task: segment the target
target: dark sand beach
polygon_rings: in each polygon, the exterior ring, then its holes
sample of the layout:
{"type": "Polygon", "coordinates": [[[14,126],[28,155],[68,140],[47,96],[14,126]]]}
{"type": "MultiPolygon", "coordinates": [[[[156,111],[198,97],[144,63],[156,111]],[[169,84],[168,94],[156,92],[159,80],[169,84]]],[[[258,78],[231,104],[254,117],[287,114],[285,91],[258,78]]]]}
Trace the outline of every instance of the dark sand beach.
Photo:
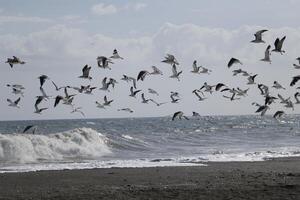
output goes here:
{"type": "Polygon", "coordinates": [[[208,167],[168,167],[146,168],[122,168],[79,170],[47,171],[20,173],[10,173],[0,174],[0,199],[6,200],[13,199],[112,199],[221,199],[276,199],[280,200],[287,199],[300,199],[300,158],[283,158],[260,162],[244,162],[208,163],[208,167]]]}

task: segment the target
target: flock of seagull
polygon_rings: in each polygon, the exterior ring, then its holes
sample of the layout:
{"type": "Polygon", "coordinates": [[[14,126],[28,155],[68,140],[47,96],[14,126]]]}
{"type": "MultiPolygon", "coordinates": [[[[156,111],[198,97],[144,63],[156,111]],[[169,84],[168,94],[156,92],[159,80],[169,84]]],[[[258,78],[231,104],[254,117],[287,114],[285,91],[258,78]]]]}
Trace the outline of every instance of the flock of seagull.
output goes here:
{"type": "MultiPolygon", "coordinates": [[[[63,90],[64,95],[56,95],[53,106],[56,107],[60,104],[68,105],[72,108],[71,113],[79,113],[85,117],[81,107],[76,107],[73,101],[77,94],[92,94],[97,87],[89,85],[82,85],[78,87],[70,86],[57,86],[54,81],[50,79],[47,75],[42,75],[38,77],[40,84],[40,95],[37,95],[34,105],[34,113],[40,114],[49,108],[40,106],[42,102],[51,99],[47,94],[43,88],[46,81],[51,81],[56,92],[63,90]],[[77,93],[70,94],[71,90],[77,93]]],[[[295,103],[290,97],[286,98],[279,94],[275,97],[270,93],[269,86],[260,83],[256,83],[255,79],[259,74],[252,74],[240,68],[232,70],[233,76],[240,75],[246,77],[249,85],[256,85],[265,101],[260,104],[253,101],[252,105],[257,107],[255,113],[260,113],[261,117],[270,109],[270,105],[278,101],[287,108],[294,109],[294,104],[300,104],[299,96],[300,92],[294,94],[295,103]]],[[[148,77],[154,75],[163,75],[162,71],[157,66],[152,66],[151,71],[145,70],[138,71],[136,78],[123,74],[121,80],[131,84],[129,91],[129,96],[135,98],[140,95],[142,103],[146,104],[150,102],[157,106],[161,106],[167,103],[177,103],[181,100],[178,92],[170,91],[170,101],[162,102],[158,102],[152,98],[146,98],[146,93],[137,87],[137,83],[143,81],[148,77]]],[[[206,93],[211,94],[215,92],[220,92],[224,98],[232,101],[236,101],[247,96],[249,88],[244,90],[239,87],[235,87],[231,88],[224,83],[218,83],[211,85],[206,82],[198,89],[194,89],[192,92],[199,101],[207,100],[206,93]]],[[[174,55],[167,54],[161,62],[171,66],[172,74],[168,77],[179,81],[183,71],[178,69],[180,65],[174,55]]],[[[268,45],[265,51],[264,56],[260,61],[271,63],[271,51],[283,55],[285,52],[283,46],[286,36],[275,40],[274,45],[274,49],[271,50],[271,45],[268,45]]],[[[97,57],[97,64],[99,68],[106,69],[110,69],[116,60],[123,60],[124,58],[120,56],[118,51],[114,48],[112,55],[108,57],[104,56],[97,57]]],[[[7,99],[8,106],[20,108],[19,104],[24,95],[24,86],[17,84],[6,84],[12,89],[12,93],[20,96],[15,100],[7,99]]],[[[114,89],[118,81],[113,78],[105,77],[102,81],[102,86],[97,89],[108,92],[114,89]]],[[[202,66],[198,65],[196,59],[192,64],[192,69],[189,73],[198,74],[211,74],[211,70],[202,66]]],[[[98,108],[104,109],[111,105],[114,100],[105,95],[103,101],[96,101],[94,105],[98,108]]],[[[12,68],[16,65],[22,65],[27,63],[14,55],[12,58],[8,58],[6,62],[12,68]]],[[[82,69],[82,75],[77,77],[82,79],[93,80],[90,71],[92,66],[86,65],[82,69]]],[[[263,33],[269,31],[265,29],[257,31],[254,35],[255,39],[250,43],[266,43],[263,39],[263,33]]],[[[243,65],[242,61],[237,58],[232,57],[227,64],[228,69],[243,65]]],[[[179,119],[189,119],[182,111],[178,111],[173,114],[172,120],[179,119]]],[[[286,90],[278,81],[275,81],[271,87],[277,90],[286,90]]],[[[300,75],[293,77],[289,86],[292,87],[300,80],[300,75]]],[[[159,96],[158,92],[152,88],[148,88],[147,92],[151,95],[159,96]]],[[[279,110],[273,116],[276,120],[286,112],[279,110]]],[[[131,113],[134,112],[130,107],[120,108],[117,110],[131,113]]],[[[295,69],[300,69],[300,57],[297,57],[299,64],[293,64],[295,69]]],[[[201,115],[193,111],[192,116],[196,117],[201,115]]]]}

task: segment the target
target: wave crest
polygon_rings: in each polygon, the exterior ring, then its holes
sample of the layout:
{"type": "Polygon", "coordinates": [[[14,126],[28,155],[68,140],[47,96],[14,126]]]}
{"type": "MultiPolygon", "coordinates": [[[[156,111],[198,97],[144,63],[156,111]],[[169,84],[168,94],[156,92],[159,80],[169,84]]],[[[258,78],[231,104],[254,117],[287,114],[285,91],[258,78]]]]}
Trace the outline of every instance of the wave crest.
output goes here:
{"type": "Polygon", "coordinates": [[[108,139],[100,133],[90,128],[80,128],[72,130],[58,133],[45,135],[25,134],[0,134],[0,161],[3,163],[33,163],[39,161],[55,161],[81,159],[87,159],[98,158],[111,152],[107,144],[108,139]]]}

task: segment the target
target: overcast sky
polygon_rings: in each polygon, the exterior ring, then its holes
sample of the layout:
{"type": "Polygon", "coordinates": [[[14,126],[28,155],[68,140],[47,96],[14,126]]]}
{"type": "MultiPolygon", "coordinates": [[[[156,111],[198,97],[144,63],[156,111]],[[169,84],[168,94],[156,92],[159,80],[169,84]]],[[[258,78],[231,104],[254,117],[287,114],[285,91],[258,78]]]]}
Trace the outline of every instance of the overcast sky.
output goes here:
{"type": "MultiPolygon", "coordinates": [[[[240,67],[254,74],[258,74],[256,82],[271,85],[275,79],[289,89],[285,91],[272,90],[273,95],[280,93],[286,97],[293,95],[297,89],[288,87],[292,76],[300,74],[292,65],[300,55],[300,37],[299,16],[300,0],[256,0],[250,1],[238,0],[216,1],[218,0],[190,1],[172,0],[130,1],[118,0],[112,1],[80,0],[12,0],[8,1],[0,0],[0,58],[1,62],[0,85],[1,98],[0,105],[0,120],[76,118],[81,118],[79,114],[70,114],[71,108],[62,104],[53,109],[54,99],[42,103],[39,107],[50,107],[41,115],[34,114],[34,106],[35,96],[40,95],[38,76],[44,73],[60,86],[68,85],[75,86],[91,84],[100,88],[101,80],[107,75],[120,81],[111,92],[96,90],[93,95],[76,95],[74,102],[76,106],[82,106],[87,118],[167,116],[180,109],[189,115],[194,110],[203,115],[216,115],[253,114],[256,108],[250,105],[254,102],[263,103],[263,99],[260,95],[256,85],[249,86],[245,77],[232,77],[232,70],[240,67]],[[182,96],[179,104],[169,104],[159,107],[149,103],[149,105],[141,104],[140,95],[136,99],[128,97],[130,84],[120,80],[122,74],[136,77],[140,70],[150,70],[153,64],[162,70],[165,75],[147,77],[144,82],[138,83],[138,87],[144,91],[146,96],[161,102],[169,101],[170,91],[178,91],[182,96]],[[231,102],[223,98],[220,93],[206,94],[207,100],[199,103],[191,91],[202,86],[205,81],[211,84],[223,82],[231,87],[250,88],[249,95],[239,101],[231,102]],[[286,35],[287,38],[282,48],[286,50],[286,55],[271,54],[272,64],[259,61],[263,57],[266,46],[274,43],[275,39],[286,35]],[[120,55],[125,59],[116,61],[111,70],[104,70],[97,67],[96,58],[101,55],[110,56],[114,48],[118,49],[120,55]],[[20,102],[21,109],[8,107],[7,98],[14,100],[19,97],[11,93],[11,89],[5,86],[8,83],[22,84],[26,87],[25,96],[20,102]],[[177,66],[183,73],[180,82],[169,78],[171,74],[171,66],[160,62],[167,53],[174,54],[181,65],[177,66]],[[191,73],[193,60],[212,70],[211,75],[196,75],[191,73]],[[254,38],[253,33],[262,28],[270,30],[264,34],[265,44],[254,44],[249,42],[254,38]],[[86,64],[92,65],[92,81],[79,79],[82,67],[86,64]],[[5,62],[7,58],[14,55],[26,61],[26,65],[17,65],[12,69],[5,62]],[[112,106],[104,110],[96,108],[95,101],[103,101],[104,94],[114,101],[112,106]],[[243,66],[236,66],[229,70],[226,66],[230,57],[237,57],[243,62],[243,66]],[[134,110],[133,114],[118,112],[118,108],[130,107],[134,110]],[[146,92],[149,87],[158,91],[160,96],[156,97],[146,92]]],[[[63,91],[57,93],[49,80],[43,87],[50,96],[63,95],[63,91]]],[[[282,105],[274,105],[268,114],[273,114],[277,109],[286,110],[282,105]]],[[[296,106],[295,111],[287,110],[288,113],[299,113],[300,109],[296,106]]]]}

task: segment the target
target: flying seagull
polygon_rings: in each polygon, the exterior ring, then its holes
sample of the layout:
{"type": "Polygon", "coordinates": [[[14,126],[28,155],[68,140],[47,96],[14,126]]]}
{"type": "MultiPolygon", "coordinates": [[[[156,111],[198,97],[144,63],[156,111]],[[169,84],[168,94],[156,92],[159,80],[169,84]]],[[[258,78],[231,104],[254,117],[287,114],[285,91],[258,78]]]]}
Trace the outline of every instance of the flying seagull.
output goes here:
{"type": "Polygon", "coordinates": [[[9,102],[9,105],[8,106],[20,108],[19,105],[18,105],[21,99],[20,96],[17,100],[13,101],[11,99],[7,99],[7,102],[9,102]]]}
{"type": "Polygon", "coordinates": [[[82,70],[82,75],[78,77],[81,78],[87,79],[91,80],[92,78],[93,77],[89,76],[90,71],[91,69],[92,68],[87,65],[85,65],[82,70]]]}
{"type": "MultiPolygon", "coordinates": [[[[197,92],[199,90],[193,90],[192,93],[193,93],[197,96],[199,101],[202,101],[206,99],[207,98],[203,97],[197,92]]],[[[201,92],[201,91],[200,90],[200,92],[201,92]]]]}
{"type": "Polygon", "coordinates": [[[117,49],[114,49],[113,51],[113,55],[109,57],[111,58],[116,59],[123,59],[123,57],[119,56],[117,49]]]}
{"type": "Polygon", "coordinates": [[[48,109],[49,108],[38,108],[38,107],[37,103],[34,107],[35,107],[35,109],[34,113],[39,114],[41,114],[41,112],[48,109]]]}
{"type": "Polygon", "coordinates": [[[40,80],[40,86],[41,88],[47,79],[48,81],[49,77],[46,75],[42,75],[37,78],[40,80]]]}
{"type": "Polygon", "coordinates": [[[272,51],[282,53],[280,54],[286,53],[284,52],[286,51],[282,50],[282,46],[284,41],[286,38],[286,36],[285,36],[281,39],[277,38],[274,43],[275,47],[272,51]]]}
{"type": "Polygon", "coordinates": [[[130,87],[130,95],[128,96],[132,97],[136,97],[136,94],[142,90],[136,90],[134,91],[133,87],[130,87]]]}
{"type": "Polygon", "coordinates": [[[143,92],[141,95],[142,101],[142,103],[149,103],[147,102],[152,101],[153,103],[153,100],[151,99],[147,99],[146,100],[145,95],[143,92]]]}
{"type": "Polygon", "coordinates": [[[98,58],[97,56],[97,61],[98,67],[105,69],[107,69],[105,68],[111,69],[109,66],[109,64],[113,64],[113,63],[110,58],[108,58],[104,56],[99,56],[98,58]]]}
{"type": "Polygon", "coordinates": [[[105,108],[104,104],[101,104],[101,103],[97,101],[95,102],[98,108],[102,108],[105,109],[105,108]]]}
{"type": "Polygon", "coordinates": [[[62,96],[58,95],[57,97],[56,95],[54,106],[55,108],[59,103],[60,101],[64,99],[62,96]]]}
{"type": "Polygon", "coordinates": [[[271,45],[268,45],[265,51],[265,55],[263,59],[259,60],[261,61],[268,62],[271,64],[270,55],[271,55],[270,51],[271,45]]]}
{"type": "Polygon", "coordinates": [[[179,81],[180,81],[179,76],[182,72],[183,71],[179,71],[179,73],[176,68],[176,66],[177,65],[173,64],[172,68],[172,72],[173,74],[169,77],[171,78],[175,78],[179,81]]]}
{"type": "Polygon", "coordinates": [[[263,105],[259,107],[256,111],[256,113],[261,113],[261,116],[263,116],[269,108],[269,106],[265,105],[263,105]]]}
{"type": "Polygon", "coordinates": [[[143,71],[140,71],[137,77],[137,81],[142,80],[140,81],[144,81],[144,80],[147,74],[148,76],[149,72],[145,70],[141,70],[143,71]]]}
{"type": "Polygon", "coordinates": [[[69,113],[79,113],[84,117],[85,117],[85,113],[84,115],[83,111],[81,111],[82,107],[73,107],[71,112],[69,113]]]}
{"type": "Polygon", "coordinates": [[[280,84],[276,81],[275,82],[274,80],[273,85],[272,87],[278,89],[284,89],[285,91],[285,88],[280,84]]]}
{"type": "Polygon", "coordinates": [[[120,79],[126,81],[127,82],[132,81],[133,82],[133,86],[136,90],[137,87],[136,86],[136,79],[132,77],[126,76],[128,75],[122,75],[124,76],[120,79]]]}
{"type": "Polygon", "coordinates": [[[265,31],[269,31],[265,29],[257,31],[254,35],[255,37],[255,39],[250,42],[257,43],[264,43],[266,42],[262,40],[262,33],[267,32],[265,31]]]}
{"type": "Polygon", "coordinates": [[[300,79],[300,75],[296,76],[294,76],[290,84],[290,86],[294,86],[300,79]]]}
{"type": "Polygon", "coordinates": [[[108,100],[106,94],[104,97],[104,101],[103,105],[106,106],[110,106],[110,104],[115,100],[108,100]]]}
{"type": "Polygon", "coordinates": [[[149,88],[148,87],[148,92],[152,94],[154,94],[158,96],[159,96],[158,92],[153,89],[149,88]]]}
{"type": "Polygon", "coordinates": [[[174,55],[169,54],[168,53],[166,57],[165,55],[165,58],[162,62],[173,65],[176,64],[174,65],[179,65],[179,64],[174,55]]]}
{"type": "Polygon", "coordinates": [[[123,111],[131,113],[133,113],[133,110],[129,108],[123,108],[116,110],[119,111],[123,111]]]}
{"type": "Polygon", "coordinates": [[[192,68],[193,66],[193,70],[190,72],[193,73],[199,74],[200,68],[200,66],[197,66],[197,62],[195,59],[193,62],[192,68]]]}
{"type": "Polygon", "coordinates": [[[256,75],[250,76],[248,78],[248,84],[247,82],[248,85],[255,84],[254,80],[255,78],[258,74],[254,74],[256,75]]]}
{"type": "Polygon", "coordinates": [[[216,91],[218,91],[222,88],[220,87],[226,87],[226,85],[222,83],[218,83],[215,88],[216,91]]]}
{"type": "Polygon", "coordinates": [[[34,134],[37,128],[37,126],[33,125],[29,125],[25,127],[23,131],[23,133],[25,133],[31,129],[32,129],[32,133],[34,134]]]}
{"type": "Polygon", "coordinates": [[[242,63],[239,59],[235,58],[232,57],[229,61],[227,65],[229,69],[233,64],[237,64],[237,63],[242,65],[242,63]]]}
{"type": "Polygon", "coordinates": [[[282,116],[284,113],[284,111],[277,111],[273,116],[273,118],[277,119],[282,117],[282,116]]]}
{"type": "Polygon", "coordinates": [[[163,75],[162,71],[157,68],[156,66],[152,66],[152,70],[154,70],[148,74],[152,75],[163,75]]]}
{"type": "Polygon", "coordinates": [[[172,121],[174,121],[176,117],[177,118],[181,120],[182,118],[182,117],[188,120],[189,120],[185,115],[184,117],[184,113],[181,111],[177,111],[179,112],[175,112],[172,117],[172,121]]]}
{"type": "Polygon", "coordinates": [[[14,58],[7,58],[6,64],[7,62],[9,64],[12,69],[13,67],[13,65],[16,64],[25,64],[25,62],[20,60],[18,57],[14,56],[12,57],[14,58]]]}

